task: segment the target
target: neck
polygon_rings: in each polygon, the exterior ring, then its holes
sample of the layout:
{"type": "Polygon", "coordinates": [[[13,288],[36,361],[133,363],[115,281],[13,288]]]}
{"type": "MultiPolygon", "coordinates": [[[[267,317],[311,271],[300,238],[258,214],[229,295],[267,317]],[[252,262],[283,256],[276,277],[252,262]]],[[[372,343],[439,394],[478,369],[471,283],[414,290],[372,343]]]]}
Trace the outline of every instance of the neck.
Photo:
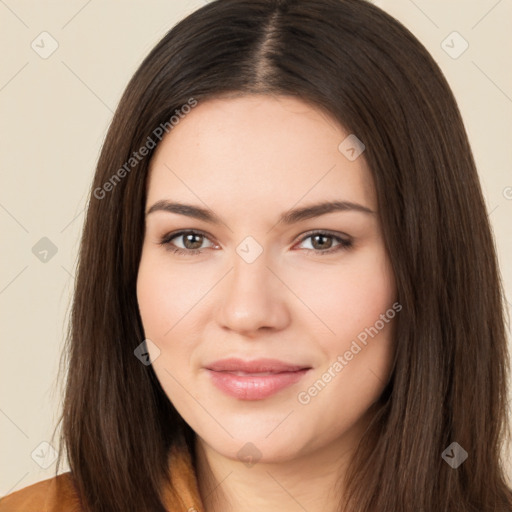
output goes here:
{"type": "Polygon", "coordinates": [[[314,451],[308,452],[290,460],[269,462],[259,461],[252,465],[240,460],[225,456],[216,451],[196,434],[195,444],[196,462],[199,489],[206,512],[233,512],[249,509],[253,512],[266,512],[270,510],[279,510],[283,512],[321,512],[338,512],[343,490],[343,479],[350,459],[362,433],[362,428],[360,424],[350,432],[346,432],[344,436],[314,451]]]}

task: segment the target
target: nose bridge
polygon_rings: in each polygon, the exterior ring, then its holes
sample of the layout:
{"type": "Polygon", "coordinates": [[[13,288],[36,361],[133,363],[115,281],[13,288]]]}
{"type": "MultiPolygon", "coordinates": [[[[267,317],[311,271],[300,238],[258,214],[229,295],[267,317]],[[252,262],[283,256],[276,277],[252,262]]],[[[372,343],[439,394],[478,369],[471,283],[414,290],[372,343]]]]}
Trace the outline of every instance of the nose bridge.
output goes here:
{"type": "Polygon", "coordinates": [[[224,295],[221,308],[220,321],[224,326],[233,330],[244,331],[253,331],[262,327],[273,328],[282,328],[288,317],[283,286],[270,269],[271,263],[268,259],[268,254],[258,242],[248,237],[237,246],[232,261],[232,270],[227,277],[227,282],[223,291],[224,295]]]}
{"type": "Polygon", "coordinates": [[[272,275],[268,267],[272,264],[268,259],[268,253],[258,244],[258,248],[247,242],[242,242],[236,249],[236,253],[233,257],[233,270],[231,278],[234,286],[248,287],[252,288],[256,287],[253,291],[260,293],[268,284],[269,276],[272,275]]]}

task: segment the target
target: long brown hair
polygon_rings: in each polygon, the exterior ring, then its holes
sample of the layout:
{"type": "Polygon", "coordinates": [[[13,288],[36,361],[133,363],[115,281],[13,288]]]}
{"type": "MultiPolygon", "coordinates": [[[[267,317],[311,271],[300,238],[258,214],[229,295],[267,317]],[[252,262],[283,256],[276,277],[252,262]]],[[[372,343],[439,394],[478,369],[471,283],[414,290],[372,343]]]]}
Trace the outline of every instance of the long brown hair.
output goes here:
{"type": "Polygon", "coordinates": [[[192,13],[170,30],[143,61],[124,92],[104,142],[91,190],[79,256],[66,359],[68,370],[62,419],[62,439],[76,486],[86,511],[164,511],[158,490],[167,477],[168,449],[176,442],[192,447],[193,433],[165,395],[153,371],[134,356],[134,349],[145,339],[136,299],[136,280],[143,241],[146,179],[153,148],[135,163],[133,154],[157,138],[154,132],[192,100],[200,102],[227,94],[257,93],[295,96],[324,110],[366,144],[364,155],[374,179],[383,234],[395,276],[401,312],[396,321],[397,346],[392,376],[380,399],[379,407],[354,456],[347,478],[347,493],[339,508],[353,512],[512,511],[512,494],[507,483],[501,454],[510,436],[506,407],[509,364],[506,342],[504,296],[491,231],[473,157],[457,104],[438,66],[417,39],[395,19],[364,0],[217,0],[192,13]],[[467,460],[454,470],[441,455],[455,441],[468,453],[467,460]]]}

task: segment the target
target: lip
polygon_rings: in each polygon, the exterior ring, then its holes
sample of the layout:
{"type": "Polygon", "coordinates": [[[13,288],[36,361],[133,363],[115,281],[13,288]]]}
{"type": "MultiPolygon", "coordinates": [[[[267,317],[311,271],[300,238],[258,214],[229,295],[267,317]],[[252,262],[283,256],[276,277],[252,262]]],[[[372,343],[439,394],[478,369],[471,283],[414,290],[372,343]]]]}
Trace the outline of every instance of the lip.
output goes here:
{"type": "Polygon", "coordinates": [[[217,361],[207,366],[206,368],[214,385],[226,394],[242,400],[262,400],[299,381],[312,367],[299,364],[292,364],[273,359],[261,359],[246,361],[236,358],[230,358],[217,361]]]}

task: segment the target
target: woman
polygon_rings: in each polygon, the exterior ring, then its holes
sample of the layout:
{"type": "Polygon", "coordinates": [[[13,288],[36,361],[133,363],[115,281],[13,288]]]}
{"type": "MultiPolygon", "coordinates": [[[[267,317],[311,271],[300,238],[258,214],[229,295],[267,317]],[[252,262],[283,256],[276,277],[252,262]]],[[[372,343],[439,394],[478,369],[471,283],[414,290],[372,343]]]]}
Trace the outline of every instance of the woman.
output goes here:
{"type": "Polygon", "coordinates": [[[508,365],[502,287],[486,210],[475,166],[456,102],[437,65],[418,41],[394,19],[363,0],[244,1],[217,0],[190,15],[169,32],[142,63],[124,93],[103,146],[92,188],[80,254],[69,342],[69,369],[63,415],[63,444],[72,471],[15,493],[0,501],[0,511],[34,509],[99,511],[230,510],[415,511],[512,511],[512,499],[500,453],[509,435],[506,411],[508,365]]]}

